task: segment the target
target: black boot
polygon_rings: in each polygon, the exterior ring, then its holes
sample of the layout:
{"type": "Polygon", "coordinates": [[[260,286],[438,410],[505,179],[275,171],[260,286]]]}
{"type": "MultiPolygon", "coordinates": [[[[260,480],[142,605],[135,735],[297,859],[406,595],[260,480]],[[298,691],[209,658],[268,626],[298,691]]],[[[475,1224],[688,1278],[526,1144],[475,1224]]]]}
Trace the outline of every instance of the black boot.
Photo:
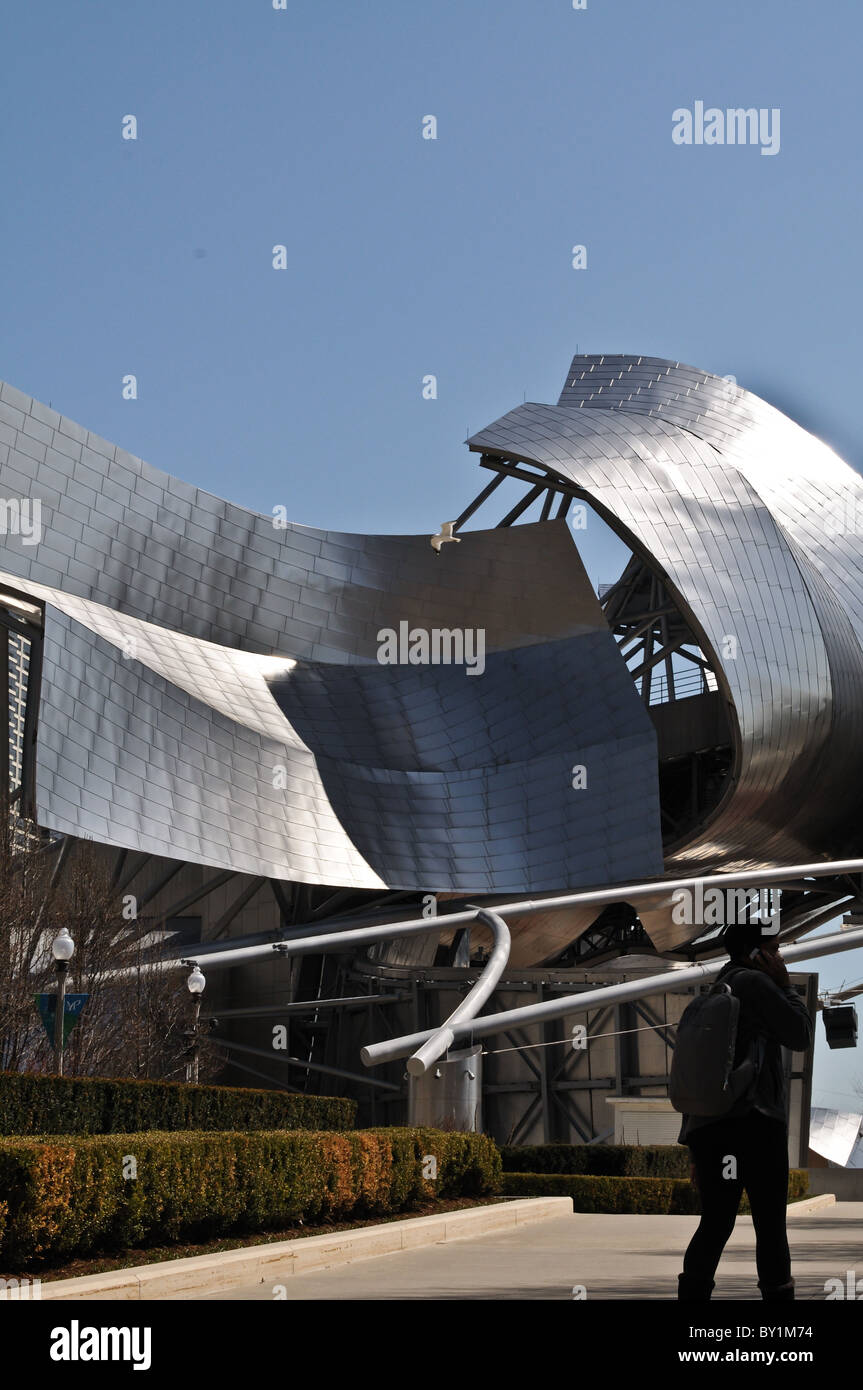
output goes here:
{"type": "Polygon", "coordinates": [[[793,1278],[785,1284],[778,1286],[765,1286],[759,1281],[759,1286],[763,1301],[795,1301],[795,1286],[793,1278]]]}
{"type": "Polygon", "coordinates": [[[690,1275],[682,1272],[678,1277],[678,1300],[685,1301],[710,1301],[711,1293],[714,1287],[714,1281],[690,1275]]]}

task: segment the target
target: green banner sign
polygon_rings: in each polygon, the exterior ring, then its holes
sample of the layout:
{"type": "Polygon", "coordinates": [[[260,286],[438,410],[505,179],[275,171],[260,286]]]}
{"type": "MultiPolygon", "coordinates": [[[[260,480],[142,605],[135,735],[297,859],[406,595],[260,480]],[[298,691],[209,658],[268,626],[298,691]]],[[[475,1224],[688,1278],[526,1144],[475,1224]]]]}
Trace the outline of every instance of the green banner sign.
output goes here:
{"type": "MultiPolygon", "coordinates": [[[[67,993],[64,998],[63,1035],[63,1046],[78,1020],[89,997],[89,993],[67,993]]],[[[56,1006],[57,997],[55,993],[42,993],[34,996],[38,1010],[50,1042],[54,1044],[55,1030],[56,1006]]]]}

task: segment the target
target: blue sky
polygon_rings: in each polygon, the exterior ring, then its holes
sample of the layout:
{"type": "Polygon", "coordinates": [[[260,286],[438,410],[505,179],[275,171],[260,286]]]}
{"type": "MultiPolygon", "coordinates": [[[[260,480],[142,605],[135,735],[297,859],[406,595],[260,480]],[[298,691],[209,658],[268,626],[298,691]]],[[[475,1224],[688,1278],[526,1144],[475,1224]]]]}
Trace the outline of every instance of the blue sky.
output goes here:
{"type": "MultiPolygon", "coordinates": [[[[725,0],[593,0],[580,12],[567,0],[289,0],[283,12],[266,0],[149,0],[144,4],[7,0],[2,17],[0,132],[3,172],[0,376],[167,471],[265,513],[280,503],[297,522],[356,531],[430,531],[459,511],[484,482],[463,438],[523,400],[554,401],[574,351],[629,351],[679,359],[738,379],[828,440],[855,467],[863,458],[857,342],[861,316],[859,70],[863,17],[853,0],[725,0]],[[674,145],[671,112],[695,104],[781,109],[781,150],[772,158],[751,147],[674,145]],[[571,269],[572,245],[587,246],[587,270],[571,269]],[[138,140],[121,140],[122,118],[136,115],[138,140]],[[422,400],[422,377],[437,375],[438,399],[422,400]],[[138,400],[121,399],[125,374],[138,377],[138,400]],[[272,269],[273,245],[287,246],[287,270],[272,269]],[[438,139],[421,139],[423,116],[437,118],[438,139]]],[[[815,1079],[850,1102],[857,1052],[830,1054],[819,1044],[815,1079]]],[[[615,577],[600,529],[587,536],[587,565],[594,581],[615,577]]],[[[820,970],[831,983],[863,975],[857,954],[820,970]]]]}

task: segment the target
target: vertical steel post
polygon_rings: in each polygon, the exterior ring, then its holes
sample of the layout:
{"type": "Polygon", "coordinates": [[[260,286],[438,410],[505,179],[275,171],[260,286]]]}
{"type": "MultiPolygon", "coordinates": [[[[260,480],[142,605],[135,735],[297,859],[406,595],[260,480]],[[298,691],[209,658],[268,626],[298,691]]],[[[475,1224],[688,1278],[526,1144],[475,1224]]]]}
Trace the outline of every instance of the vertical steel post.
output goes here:
{"type": "Polygon", "coordinates": [[[56,1007],[54,1033],[54,1070],[57,1075],[63,1076],[63,1053],[64,1049],[63,1032],[65,1002],[66,980],[68,969],[68,961],[56,961],[57,981],[56,1007]]]}
{"type": "Polygon", "coordinates": [[[186,1065],[186,1083],[197,1084],[199,1075],[199,1018],[201,1006],[201,994],[196,994],[193,998],[193,1015],[191,1028],[187,1035],[190,1039],[190,1055],[186,1065]]]}

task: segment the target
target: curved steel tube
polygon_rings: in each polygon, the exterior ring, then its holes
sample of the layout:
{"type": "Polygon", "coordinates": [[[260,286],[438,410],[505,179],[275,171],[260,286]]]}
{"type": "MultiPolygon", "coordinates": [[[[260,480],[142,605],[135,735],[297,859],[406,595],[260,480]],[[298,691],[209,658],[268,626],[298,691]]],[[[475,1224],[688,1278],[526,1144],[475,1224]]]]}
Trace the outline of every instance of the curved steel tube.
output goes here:
{"type": "MultiPolygon", "coordinates": [[[[712,979],[728,961],[723,957],[705,963],[575,994],[486,1016],[467,1023],[455,1023],[449,1031],[455,1044],[471,1042],[478,1037],[498,1034],[511,1027],[520,1027],[570,1016],[608,1005],[647,997],[652,994],[673,992],[695,982],[712,979]]],[[[813,958],[863,947],[863,927],[812,939],[781,948],[779,953],[785,962],[813,958]]],[[[395,1060],[409,1054],[417,1045],[434,1036],[432,1029],[427,1031],[392,1039],[375,1047],[374,1064],[395,1060]]],[[[368,1066],[367,1055],[371,1049],[364,1049],[361,1055],[368,1066]]]]}
{"type": "MultiPolygon", "coordinates": [[[[622,884],[609,888],[535,898],[518,899],[495,905],[495,915],[502,917],[528,915],[583,905],[595,906],[598,910],[611,903],[656,901],[670,904],[675,890],[712,886],[761,888],[805,877],[836,876],[863,872],[863,858],[790,864],[770,869],[753,869],[622,884]]],[[[241,961],[271,957],[276,948],[287,948],[291,955],[307,955],[354,946],[361,947],[381,941],[442,929],[448,931],[476,920],[479,909],[470,908],[456,912],[374,926],[348,929],[304,926],[294,936],[286,935],[278,942],[206,951],[201,947],[200,960],[208,968],[233,966],[241,961]]],[[[179,958],[159,962],[150,968],[169,970],[182,968],[179,958]]],[[[138,974],[138,966],[127,966],[113,973],[117,979],[138,974]]]]}
{"type": "MultiPolygon", "coordinates": [[[[477,920],[488,926],[493,933],[494,943],[490,958],[473,988],[441,1026],[408,1060],[407,1069],[410,1076],[421,1076],[448,1050],[454,1039],[453,1026],[475,1018],[481,1008],[492,994],[508,962],[511,943],[510,932],[504,920],[492,910],[479,910],[476,915],[477,920]]],[[[375,1044],[362,1050],[362,1059],[367,1066],[374,1063],[375,1044]]]]}

